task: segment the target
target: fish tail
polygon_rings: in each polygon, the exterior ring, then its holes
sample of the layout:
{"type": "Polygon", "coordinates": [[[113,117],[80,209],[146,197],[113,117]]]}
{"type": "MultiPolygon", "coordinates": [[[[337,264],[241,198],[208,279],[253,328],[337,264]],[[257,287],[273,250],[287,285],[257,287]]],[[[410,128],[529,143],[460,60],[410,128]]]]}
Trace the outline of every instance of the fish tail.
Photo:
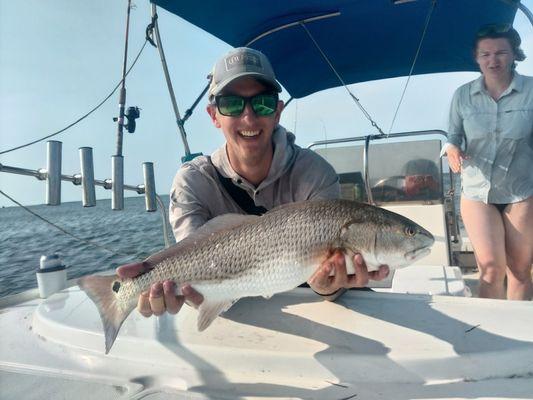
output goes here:
{"type": "Polygon", "coordinates": [[[120,304],[117,299],[118,290],[123,282],[116,276],[108,276],[90,275],[82,278],[77,281],[78,285],[89,297],[95,304],[99,312],[103,324],[105,337],[105,353],[108,354],[118,334],[120,328],[124,321],[135,307],[135,303],[130,303],[125,307],[120,304]]]}

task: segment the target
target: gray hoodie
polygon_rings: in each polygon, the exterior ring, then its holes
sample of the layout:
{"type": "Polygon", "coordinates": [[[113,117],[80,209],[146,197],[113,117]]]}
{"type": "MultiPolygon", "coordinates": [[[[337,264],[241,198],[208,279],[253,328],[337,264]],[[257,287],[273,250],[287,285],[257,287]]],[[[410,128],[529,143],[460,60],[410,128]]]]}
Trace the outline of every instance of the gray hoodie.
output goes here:
{"type": "Polygon", "coordinates": [[[170,194],[170,220],[176,241],[181,240],[209,220],[219,215],[230,213],[244,214],[245,213],[235,202],[222,185],[213,166],[214,165],[222,175],[231,179],[233,184],[245,190],[253,200],[256,206],[261,206],[269,210],[281,204],[305,200],[338,198],[340,194],[339,179],[332,166],[316,153],[310,150],[301,148],[294,143],[296,137],[279,125],[274,131],[272,137],[274,148],[273,160],[267,177],[256,187],[237,174],[231,167],[227,154],[225,145],[216,150],[211,157],[211,163],[207,156],[200,156],[189,162],[183,164],[174,178],[170,194]]]}

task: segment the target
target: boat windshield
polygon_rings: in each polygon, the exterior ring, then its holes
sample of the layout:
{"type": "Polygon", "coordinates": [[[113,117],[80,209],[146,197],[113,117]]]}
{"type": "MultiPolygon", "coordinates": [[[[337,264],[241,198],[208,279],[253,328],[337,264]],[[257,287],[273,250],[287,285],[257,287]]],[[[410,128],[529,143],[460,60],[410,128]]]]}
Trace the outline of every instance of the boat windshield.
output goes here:
{"type": "MultiPolygon", "coordinates": [[[[377,203],[404,202],[415,202],[428,204],[443,203],[442,164],[439,155],[441,147],[441,139],[412,139],[399,142],[370,142],[368,158],[369,162],[369,181],[373,199],[377,203]]],[[[364,139],[347,144],[323,146],[314,150],[325,158],[334,167],[340,178],[342,197],[348,199],[362,201],[368,201],[364,180],[363,163],[364,139]]]]}

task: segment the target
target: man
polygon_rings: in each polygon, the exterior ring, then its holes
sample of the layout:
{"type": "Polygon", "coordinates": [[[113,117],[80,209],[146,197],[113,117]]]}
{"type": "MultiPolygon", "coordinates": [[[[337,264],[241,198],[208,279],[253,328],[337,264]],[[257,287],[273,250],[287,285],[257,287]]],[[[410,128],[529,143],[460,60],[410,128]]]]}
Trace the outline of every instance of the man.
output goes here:
{"type": "MultiPolygon", "coordinates": [[[[209,157],[202,156],[184,164],[175,176],[170,195],[170,221],[177,241],[183,239],[210,219],[226,213],[245,213],[260,214],[279,205],[296,201],[339,198],[340,194],[338,177],[332,167],[316,153],[295,145],[295,137],[278,124],[284,105],[277,97],[282,88],[277,81],[269,61],[261,52],[248,48],[236,48],[216,62],[212,75],[207,111],[214,125],[224,133],[226,143],[209,157]]],[[[378,271],[368,272],[360,255],[355,256],[354,262],[356,275],[347,275],[344,257],[340,252],[334,252],[317,270],[308,283],[314,291],[329,300],[333,300],[340,295],[344,288],[361,287],[367,284],[369,278],[381,280],[388,274],[388,267],[382,266],[378,271]],[[329,276],[334,269],[334,276],[329,276]]],[[[153,284],[149,292],[142,293],[139,299],[138,309],[143,316],[160,315],[165,311],[177,313],[185,300],[199,306],[204,298],[189,285],[184,285],[181,289],[184,296],[175,296],[175,283],[170,281],[153,284]]],[[[136,263],[118,268],[117,273],[122,277],[133,277],[144,271],[143,263],[136,263]]]]}

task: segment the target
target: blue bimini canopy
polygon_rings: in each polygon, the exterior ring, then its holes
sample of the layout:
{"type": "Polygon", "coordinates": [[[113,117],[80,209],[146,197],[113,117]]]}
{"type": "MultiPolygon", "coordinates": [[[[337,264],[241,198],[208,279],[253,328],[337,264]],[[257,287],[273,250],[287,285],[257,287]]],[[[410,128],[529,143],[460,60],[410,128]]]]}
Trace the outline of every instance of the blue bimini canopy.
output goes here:
{"type": "Polygon", "coordinates": [[[324,89],[352,83],[409,75],[419,44],[422,43],[413,74],[478,70],[471,53],[476,30],[482,25],[494,23],[513,23],[519,0],[288,0],[257,1],[253,0],[154,0],[155,3],[235,47],[248,45],[265,53],[271,61],[279,80],[292,97],[299,98],[324,89]],[[423,42],[421,38],[426,25],[427,29],[423,42]]]}

